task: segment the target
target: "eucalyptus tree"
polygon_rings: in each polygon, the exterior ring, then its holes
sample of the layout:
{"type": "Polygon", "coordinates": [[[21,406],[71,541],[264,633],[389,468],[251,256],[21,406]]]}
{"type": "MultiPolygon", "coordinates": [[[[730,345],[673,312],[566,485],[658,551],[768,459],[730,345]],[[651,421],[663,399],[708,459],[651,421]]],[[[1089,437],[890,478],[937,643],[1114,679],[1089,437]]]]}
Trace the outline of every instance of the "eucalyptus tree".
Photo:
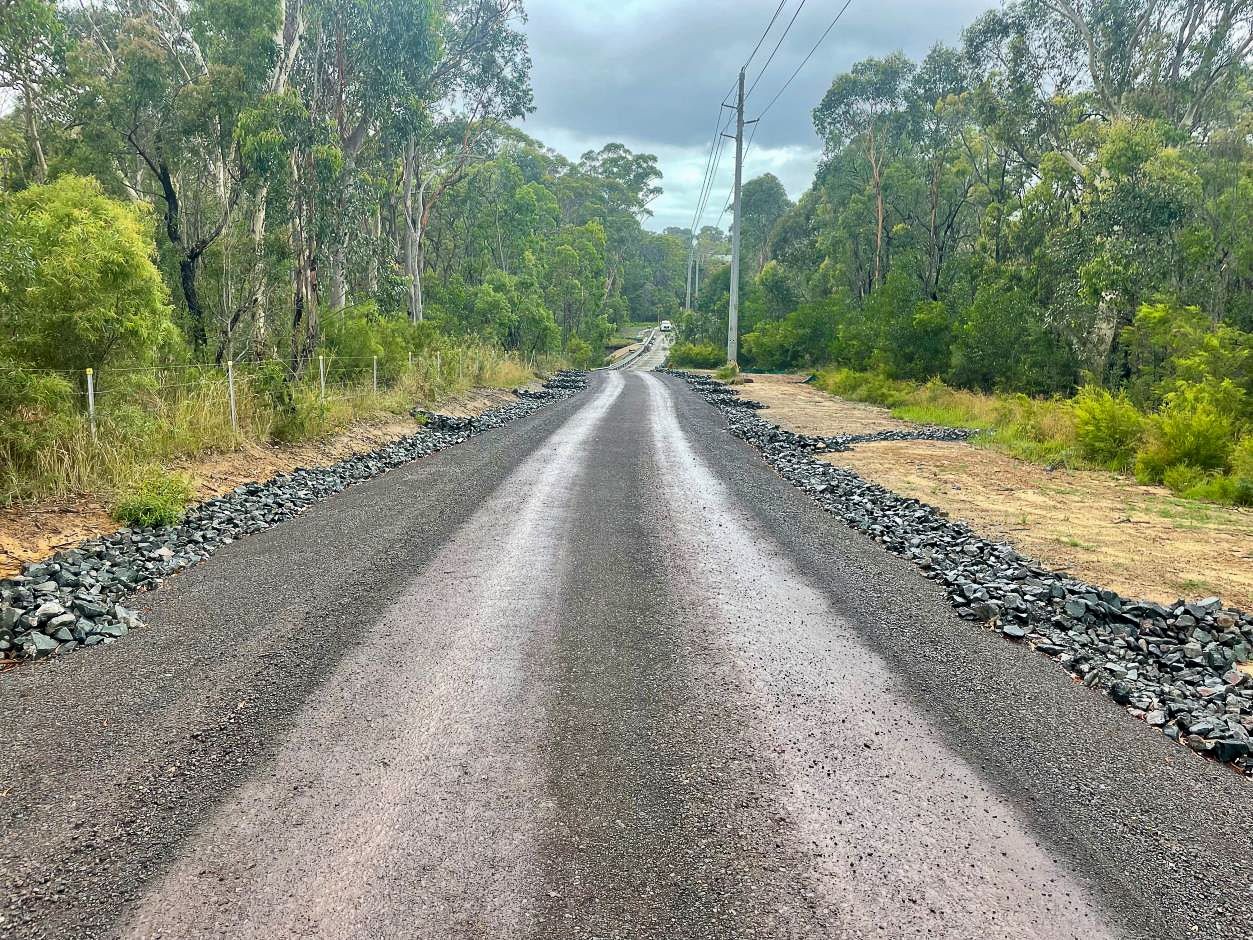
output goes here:
{"type": "Polygon", "coordinates": [[[887,221],[884,176],[888,164],[901,143],[905,129],[903,116],[907,91],[915,66],[903,54],[895,53],[883,59],[867,59],[855,64],[849,72],[838,76],[813,114],[815,127],[824,140],[828,156],[857,140],[868,165],[874,197],[875,235],[873,285],[881,284],[884,272],[883,245],[887,221]]]}
{"type": "Polygon", "coordinates": [[[460,181],[475,158],[488,157],[495,140],[493,135],[504,122],[523,116],[533,109],[529,75],[530,63],[525,38],[517,27],[524,15],[520,0],[447,0],[441,20],[439,54],[418,99],[424,105],[401,125],[402,147],[401,176],[404,268],[410,284],[408,307],[413,322],[423,319],[422,281],[424,265],[424,237],[433,211],[454,184],[460,181]]]}
{"type": "Polygon", "coordinates": [[[770,237],[775,226],[791,206],[786,191],[776,176],[768,173],[750,180],[743,185],[741,196],[741,216],[743,220],[742,250],[751,262],[744,270],[747,275],[754,277],[760,274],[769,259],[770,237]]]}
{"type": "MultiPolygon", "coordinates": [[[[114,156],[120,178],[136,198],[153,200],[161,206],[164,232],[178,267],[178,281],[187,313],[189,339],[197,352],[207,346],[210,309],[199,284],[203,258],[232,222],[244,190],[245,171],[235,130],[241,112],[252,106],[268,84],[274,59],[272,37],[282,22],[274,2],[227,2],[223,0],[195,0],[189,3],[166,3],[161,0],[119,0],[88,11],[73,78],[78,88],[79,117],[114,156]]],[[[235,301],[225,294],[214,306],[219,316],[235,301]]]]}
{"type": "Polygon", "coordinates": [[[47,107],[64,85],[64,57],[66,49],[66,33],[52,0],[0,0],[0,88],[13,92],[18,99],[35,182],[45,182],[48,176],[48,162],[41,134],[41,128],[47,107]]]}

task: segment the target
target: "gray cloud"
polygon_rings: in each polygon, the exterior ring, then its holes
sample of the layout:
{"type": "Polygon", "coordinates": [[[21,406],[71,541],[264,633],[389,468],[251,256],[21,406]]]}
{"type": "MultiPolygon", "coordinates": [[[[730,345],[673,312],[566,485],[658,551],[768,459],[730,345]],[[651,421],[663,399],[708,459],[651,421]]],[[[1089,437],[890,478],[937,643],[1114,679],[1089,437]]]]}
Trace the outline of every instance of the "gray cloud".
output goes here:
{"type": "MultiPolygon", "coordinates": [[[[666,193],[655,206],[654,228],[690,223],[720,100],[733,86],[737,72],[776,7],[778,0],[742,0],[730,4],[705,0],[530,0],[526,27],[533,61],[536,112],[523,124],[526,131],[571,157],[613,139],[659,156],[666,193]]],[[[820,48],[761,123],[745,172],[776,172],[794,199],[810,184],[820,148],[809,115],[835,75],[860,59],[900,50],[919,58],[936,42],[955,42],[964,26],[993,4],[992,0],[942,0],[928,4],[896,0],[855,0],[820,48]]],[[[767,104],[842,6],[844,0],[807,0],[793,27],[747,104],[750,117],[767,104]]],[[[798,3],[788,0],[773,31],[746,72],[751,85],[798,3]]],[[[722,208],[730,178],[727,158],[705,220],[710,223],[722,208]]]]}

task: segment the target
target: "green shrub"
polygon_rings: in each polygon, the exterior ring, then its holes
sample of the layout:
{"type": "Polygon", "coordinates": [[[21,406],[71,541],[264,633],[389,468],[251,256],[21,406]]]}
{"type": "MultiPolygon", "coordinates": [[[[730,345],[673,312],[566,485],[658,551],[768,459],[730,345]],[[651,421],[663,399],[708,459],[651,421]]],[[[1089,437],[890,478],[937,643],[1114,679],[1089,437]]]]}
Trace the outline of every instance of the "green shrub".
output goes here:
{"type": "Polygon", "coordinates": [[[1206,389],[1201,386],[1183,386],[1168,395],[1164,408],[1148,419],[1145,440],[1136,457],[1136,476],[1143,482],[1162,483],[1166,469],[1178,464],[1188,464],[1201,470],[1222,471],[1227,468],[1234,445],[1235,420],[1220,409],[1206,389]]]}
{"type": "Polygon", "coordinates": [[[1253,433],[1241,438],[1233,449],[1230,459],[1232,476],[1253,485],[1253,433]]]}
{"type": "Polygon", "coordinates": [[[141,201],[119,201],[106,196],[97,180],[69,175],[13,193],[0,193],[0,283],[0,343],[23,366],[53,369],[100,368],[114,361],[148,356],[173,330],[167,290],[155,261],[151,209],[141,201]]]}
{"type": "Polygon", "coordinates": [[[740,371],[737,364],[728,363],[715,370],[714,376],[721,381],[728,382],[737,377],[740,371]]]}
{"type": "Polygon", "coordinates": [[[1209,473],[1187,464],[1177,464],[1166,469],[1163,475],[1163,482],[1175,494],[1188,499],[1231,505],[1253,506],[1253,480],[1239,477],[1235,474],[1221,474],[1209,473]]]}
{"type": "Polygon", "coordinates": [[[1167,467],[1162,474],[1164,485],[1177,495],[1183,495],[1206,482],[1207,475],[1204,471],[1190,464],[1182,463],[1167,467]]]}
{"type": "Polygon", "coordinates": [[[701,368],[710,369],[717,368],[725,364],[726,356],[724,351],[712,343],[695,343],[678,342],[671,348],[668,359],[670,365],[679,368],[701,368]]]}
{"type": "Polygon", "coordinates": [[[1183,494],[1186,498],[1229,505],[1253,506],[1253,483],[1247,480],[1241,480],[1231,475],[1215,475],[1206,477],[1203,481],[1187,490],[1183,494]]]}
{"type": "Polygon", "coordinates": [[[834,395],[852,400],[863,401],[894,408],[907,402],[911,389],[908,383],[892,380],[881,373],[856,371],[848,369],[836,369],[819,373],[815,383],[820,389],[834,395]]]}
{"type": "Polygon", "coordinates": [[[566,344],[565,355],[575,369],[590,369],[600,364],[604,357],[595,353],[591,345],[585,340],[577,336],[571,336],[566,344]]]}
{"type": "Polygon", "coordinates": [[[53,446],[58,433],[62,433],[74,418],[74,387],[62,376],[26,372],[0,362],[0,466],[19,467],[42,450],[53,446]]]}
{"type": "Polygon", "coordinates": [[[325,357],[326,379],[329,385],[355,381],[371,381],[376,357],[380,384],[387,384],[396,380],[407,366],[409,353],[416,348],[415,328],[404,315],[383,315],[373,303],[364,303],[338,312],[327,318],[322,330],[322,339],[318,352],[325,357]]]}
{"type": "Polygon", "coordinates": [[[183,475],[170,473],[159,468],[147,468],[121,493],[113,509],[112,515],[116,520],[133,526],[152,527],[174,525],[181,521],[192,496],[191,481],[183,475]]]}
{"type": "Polygon", "coordinates": [[[1116,397],[1106,390],[1096,386],[1085,386],[1072,401],[1075,423],[1075,435],[1082,457],[1110,469],[1124,470],[1132,464],[1144,433],[1144,417],[1123,394],[1116,397]]]}

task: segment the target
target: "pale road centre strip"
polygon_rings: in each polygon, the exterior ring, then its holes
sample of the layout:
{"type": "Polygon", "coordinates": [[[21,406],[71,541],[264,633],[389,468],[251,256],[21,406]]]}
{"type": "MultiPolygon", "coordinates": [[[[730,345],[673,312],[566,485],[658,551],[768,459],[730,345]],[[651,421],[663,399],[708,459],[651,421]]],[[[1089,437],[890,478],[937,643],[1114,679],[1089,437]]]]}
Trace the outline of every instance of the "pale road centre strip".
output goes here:
{"type": "Polygon", "coordinates": [[[623,378],[609,374],[597,393],[513,473],[462,527],[309,703],[263,777],[255,777],[224,803],[191,839],[182,858],[149,890],[127,929],[131,937],[515,937],[529,934],[529,903],[538,889],[534,844],[545,797],[536,746],[543,736],[543,709],[524,680],[527,659],[550,645],[556,615],[551,611],[566,562],[569,492],[579,473],[587,442],[622,390],[623,378]]]}
{"type": "Polygon", "coordinates": [[[810,586],[693,450],[678,420],[670,392],[657,377],[645,375],[651,394],[651,434],[665,487],[667,550],[676,581],[689,590],[691,629],[705,631],[726,650],[726,667],[756,706],[750,734],[758,752],[772,760],[784,791],[777,795],[812,863],[811,879],[820,914],[834,937],[946,938],[1035,940],[1116,937],[1081,881],[1031,835],[1024,820],[945,741],[926,716],[905,698],[887,664],[866,646],[818,590],[810,586]]]}

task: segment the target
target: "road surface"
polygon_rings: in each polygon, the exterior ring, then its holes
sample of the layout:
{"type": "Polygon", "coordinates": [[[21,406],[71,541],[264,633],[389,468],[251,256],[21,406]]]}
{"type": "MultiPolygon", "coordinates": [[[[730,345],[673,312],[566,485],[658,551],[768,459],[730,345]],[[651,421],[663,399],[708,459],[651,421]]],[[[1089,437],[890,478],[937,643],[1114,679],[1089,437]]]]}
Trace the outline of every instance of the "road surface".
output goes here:
{"type": "Polygon", "coordinates": [[[7,730],[0,770],[4,937],[971,938],[1248,937],[1252,876],[1247,785],[1227,769],[1194,758],[1042,658],[954,617],[940,589],[819,510],[726,433],[718,415],[673,378],[630,370],[596,374],[580,396],[334,496],[298,518],[235,544],[143,599],[148,625],[118,644],[0,675],[7,730]]]}

